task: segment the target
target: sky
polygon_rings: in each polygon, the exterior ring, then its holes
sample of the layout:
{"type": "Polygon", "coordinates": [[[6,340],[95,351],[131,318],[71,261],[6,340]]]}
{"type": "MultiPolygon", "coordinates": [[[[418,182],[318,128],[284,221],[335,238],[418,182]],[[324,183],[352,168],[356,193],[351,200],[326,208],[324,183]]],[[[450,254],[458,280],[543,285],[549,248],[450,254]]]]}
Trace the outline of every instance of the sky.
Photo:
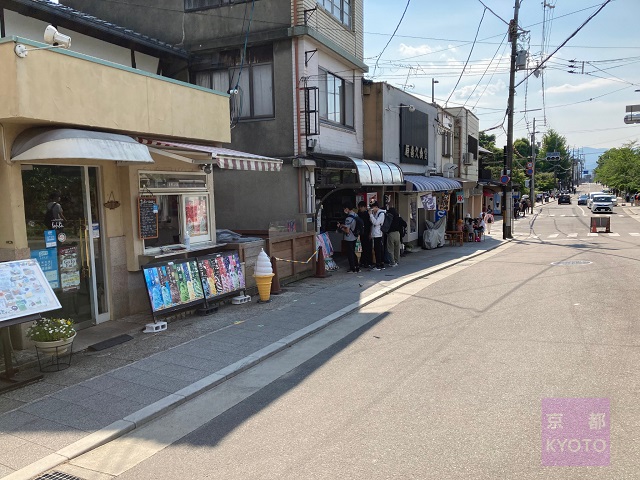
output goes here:
{"type": "MultiPolygon", "coordinates": [[[[546,0],[546,8],[541,0],[521,0],[518,24],[524,32],[519,37],[519,49],[528,51],[528,68],[535,67],[552,53],[538,79],[533,74],[524,79],[533,69],[516,72],[516,90],[514,114],[514,139],[531,137],[535,118],[537,142],[550,127],[564,136],[570,149],[607,149],[640,139],[640,124],[626,125],[623,120],[626,105],[640,105],[640,68],[640,0],[612,0],[579,31],[580,26],[604,4],[607,0],[546,0]],[[554,52],[568,38],[566,45],[554,52]]],[[[511,46],[506,38],[507,24],[514,16],[515,0],[368,0],[364,2],[364,56],[369,68],[366,78],[385,82],[431,102],[432,78],[436,102],[440,105],[465,106],[480,119],[480,129],[496,135],[496,147],[506,145],[507,120],[505,116],[508,99],[511,46]]],[[[587,162],[592,164],[597,158],[587,157],[598,153],[585,153],[587,162]]]]}

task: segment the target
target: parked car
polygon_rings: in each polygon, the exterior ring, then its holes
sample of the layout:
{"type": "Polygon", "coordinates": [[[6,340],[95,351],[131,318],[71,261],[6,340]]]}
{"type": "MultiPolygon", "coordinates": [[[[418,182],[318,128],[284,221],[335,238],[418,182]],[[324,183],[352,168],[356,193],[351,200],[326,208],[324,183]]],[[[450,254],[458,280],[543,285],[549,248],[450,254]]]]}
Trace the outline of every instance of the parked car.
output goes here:
{"type": "Polygon", "coordinates": [[[568,194],[560,194],[558,198],[558,204],[571,204],[571,196],[568,194]]]}
{"type": "Polygon", "coordinates": [[[612,201],[610,195],[606,195],[601,195],[593,196],[592,200],[591,209],[593,213],[613,213],[613,206],[612,201]]]}
{"type": "Polygon", "coordinates": [[[588,199],[588,195],[584,194],[583,194],[578,197],[577,205],[587,205],[588,199]]]}

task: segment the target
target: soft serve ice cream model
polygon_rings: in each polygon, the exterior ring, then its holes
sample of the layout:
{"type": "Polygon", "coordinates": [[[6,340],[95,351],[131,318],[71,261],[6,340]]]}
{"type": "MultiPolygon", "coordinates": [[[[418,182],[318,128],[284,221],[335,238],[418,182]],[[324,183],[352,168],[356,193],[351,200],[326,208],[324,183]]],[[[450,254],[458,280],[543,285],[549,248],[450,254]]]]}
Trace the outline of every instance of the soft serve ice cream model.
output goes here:
{"type": "Polygon", "coordinates": [[[258,256],[254,272],[254,277],[256,281],[260,298],[260,301],[267,302],[270,298],[272,277],[274,276],[271,262],[268,255],[262,249],[258,256]]]}

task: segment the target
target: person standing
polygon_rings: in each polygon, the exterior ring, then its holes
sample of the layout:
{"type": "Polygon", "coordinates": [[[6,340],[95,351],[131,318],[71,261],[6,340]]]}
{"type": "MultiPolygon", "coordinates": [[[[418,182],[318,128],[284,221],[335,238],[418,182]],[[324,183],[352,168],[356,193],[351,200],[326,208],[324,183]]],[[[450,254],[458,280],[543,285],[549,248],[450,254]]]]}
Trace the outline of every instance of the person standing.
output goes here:
{"type": "Polygon", "coordinates": [[[384,222],[386,212],[380,209],[377,201],[375,201],[370,204],[370,220],[372,224],[371,236],[372,236],[374,244],[374,250],[376,262],[373,270],[384,270],[384,258],[383,235],[381,227],[384,222]]]}
{"type": "Polygon", "coordinates": [[[358,212],[357,214],[364,224],[364,228],[360,236],[362,251],[360,262],[360,268],[370,268],[373,266],[372,253],[372,240],[371,233],[372,225],[366,202],[360,201],[358,204],[358,212]]]}
{"type": "Polygon", "coordinates": [[[61,204],[60,206],[61,194],[57,191],[53,191],[49,196],[49,201],[46,206],[47,210],[45,214],[45,225],[47,230],[51,229],[62,230],[64,221],[66,221],[63,211],[61,204]]]}
{"type": "Polygon", "coordinates": [[[349,269],[346,273],[358,273],[360,270],[355,251],[357,238],[355,234],[356,224],[356,214],[351,210],[353,209],[352,205],[348,203],[343,203],[343,209],[346,216],[344,223],[338,223],[338,227],[343,234],[343,237],[346,247],[347,258],[349,263],[349,269]]]}
{"type": "Polygon", "coordinates": [[[400,233],[401,227],[400,222],[400,218],[397,211],[393,206],[386,211],[393,216],[387,236],[387,248],[390,258],[390,266],[393,267],[397,266],[400,256],[400,251],[401,237],[400,233]]]}

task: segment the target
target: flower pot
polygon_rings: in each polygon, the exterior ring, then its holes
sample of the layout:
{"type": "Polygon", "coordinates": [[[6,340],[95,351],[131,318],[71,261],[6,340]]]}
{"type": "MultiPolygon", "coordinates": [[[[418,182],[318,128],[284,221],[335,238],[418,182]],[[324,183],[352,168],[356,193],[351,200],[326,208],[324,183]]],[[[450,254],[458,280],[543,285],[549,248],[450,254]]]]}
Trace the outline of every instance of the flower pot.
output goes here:
{"type": "Polygon", "coordinates": [[[34,341],[37,351],[52,356],[60,356],[65,354],[69,351],[74,340],[76,336],[76,332],[74,335],[68,338],[55,341],[34,341]]]}

